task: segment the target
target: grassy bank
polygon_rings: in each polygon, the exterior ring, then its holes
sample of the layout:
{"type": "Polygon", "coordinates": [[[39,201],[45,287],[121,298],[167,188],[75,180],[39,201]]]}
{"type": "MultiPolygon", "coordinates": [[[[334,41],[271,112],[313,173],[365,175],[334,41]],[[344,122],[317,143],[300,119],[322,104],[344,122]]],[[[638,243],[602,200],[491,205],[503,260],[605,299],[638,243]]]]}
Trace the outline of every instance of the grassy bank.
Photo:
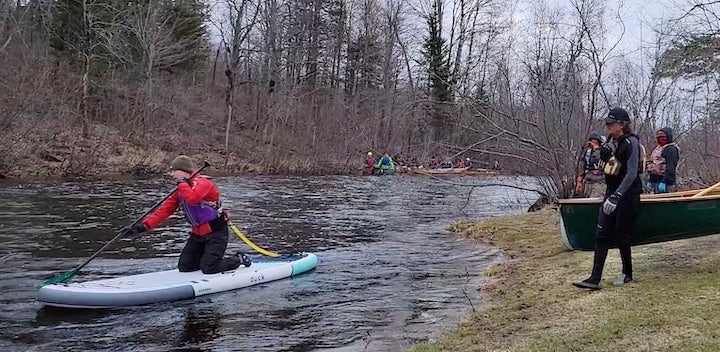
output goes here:
{"type": "Polygon", "coordinates": [[[595,292],[581,290],[571,286],[570,281],[587,277],[592,265],[592,252],[567,252],[559,238],[556,210],[544,210],[537,213],[508,217],[472,224],[455,224],[452,229],[463,235],[495,245],[506,251],[511,260],[488,270],[486,284],[479,289],[492,300],[489,307],[475,313],[438,342],[421,344],[415,347],[415,351],[596,351],[621,350],[644,351],[720,351],[720,304],[720,235],[635,247],[633,253],[636,282],[626,287],[613,287],[611,282],[620,270],[618,250],[611,250],[605,270],[605,288],[595,292]]]}

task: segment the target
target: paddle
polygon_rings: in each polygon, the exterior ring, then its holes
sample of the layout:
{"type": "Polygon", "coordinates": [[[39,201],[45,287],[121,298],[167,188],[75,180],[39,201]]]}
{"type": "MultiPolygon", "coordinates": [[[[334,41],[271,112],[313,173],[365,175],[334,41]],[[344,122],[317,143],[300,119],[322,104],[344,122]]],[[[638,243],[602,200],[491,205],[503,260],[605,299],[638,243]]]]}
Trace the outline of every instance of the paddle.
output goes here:
{"type": "MultiPolygon", "coordinates": [[[[161,200],[156,203],[142,215],[135,220],[128,226],[120,230],[112,239],[93,254],[82,264],[73,270],[56,276],[43,283],[42,286],[52,284],[65,283],[69,281],[85,266],[102,252],[117,241],[124,235],[169,198],[177,191],[177,186],[173,191],[168,194],[161,200]]],[[[202,166],[189,177],[192,178],[210,165],[206,160],[202,166]]]]}
{"type": "Polygon", "coordinates": [[[699,192],[691,197],[692,198],[696,198],[701,197],[711,192],[715,189],[719,187],[720,187],[720,182],[717,183],[699,192]]]}

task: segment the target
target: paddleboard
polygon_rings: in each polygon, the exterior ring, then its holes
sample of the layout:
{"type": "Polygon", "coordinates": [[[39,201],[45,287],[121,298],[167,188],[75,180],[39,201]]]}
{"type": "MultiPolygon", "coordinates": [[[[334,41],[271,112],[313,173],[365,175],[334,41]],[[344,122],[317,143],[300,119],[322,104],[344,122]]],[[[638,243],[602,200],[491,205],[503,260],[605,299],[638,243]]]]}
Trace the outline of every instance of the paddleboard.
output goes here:
{"type": "Polygon", "coordinates": [[[190,299],[204,295],[243,288],[285,278],[311,270],[317,265],[318,258],[310,252],[272,258],[266,257],[251,259],[252,263],[250,267],[241,267],[236,270],[207,275],[200,271],[188,272],[180,272],[176,269],[172,270],[83,282],[45,285],[39,289],[36,299],[46,305],[70,308],[104,308],[134,306],[160,302],[190,299]]]}

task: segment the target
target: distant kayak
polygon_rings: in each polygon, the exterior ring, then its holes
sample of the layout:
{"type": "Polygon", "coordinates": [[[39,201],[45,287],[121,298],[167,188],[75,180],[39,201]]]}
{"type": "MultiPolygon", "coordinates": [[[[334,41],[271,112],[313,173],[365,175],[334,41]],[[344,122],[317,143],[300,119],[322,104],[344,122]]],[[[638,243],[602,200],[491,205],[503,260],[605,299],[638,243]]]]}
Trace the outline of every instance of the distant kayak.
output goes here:
{"type": "Polygon", "coordinates": [[[252,258],[252,265],[248,267],[241,267],[236,270],[207,275],[200,271],[188,272],[180,272],[176,269],[172,270],[76,283],[44,285],[38,292],[37,300],[47,305],[71,308],[103,308],[133,306],[168,301],[191,299],[199,296],[242,288],[285,278],[315,269],[318,259],[311,252],[272,258],[252,258]]]}

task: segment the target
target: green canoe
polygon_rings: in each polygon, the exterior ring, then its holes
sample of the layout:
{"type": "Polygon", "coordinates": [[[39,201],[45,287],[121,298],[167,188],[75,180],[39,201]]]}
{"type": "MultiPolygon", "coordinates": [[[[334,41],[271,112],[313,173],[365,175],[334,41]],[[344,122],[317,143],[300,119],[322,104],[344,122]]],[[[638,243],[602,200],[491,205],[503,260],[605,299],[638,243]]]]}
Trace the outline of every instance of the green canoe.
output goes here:
{"type": "MultiPolygon", "coordinates": [[[[669,241],[720,233],[720,193],[692,198],[698,191],[691,191],[654,195],[644,195],[641,199],[641,205],[636,223],[634,232],[631,237],[632,245],[637,245],[669,241]]],[[[562,240],[566,247],[572,250],[593,250],[595,241],[595,230],[601,202],[601,198],[580,198],[560,200],[560,227],[562,240]]]]}

